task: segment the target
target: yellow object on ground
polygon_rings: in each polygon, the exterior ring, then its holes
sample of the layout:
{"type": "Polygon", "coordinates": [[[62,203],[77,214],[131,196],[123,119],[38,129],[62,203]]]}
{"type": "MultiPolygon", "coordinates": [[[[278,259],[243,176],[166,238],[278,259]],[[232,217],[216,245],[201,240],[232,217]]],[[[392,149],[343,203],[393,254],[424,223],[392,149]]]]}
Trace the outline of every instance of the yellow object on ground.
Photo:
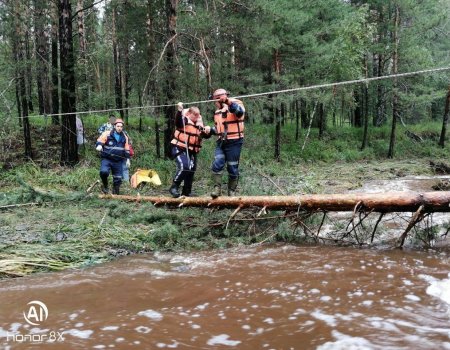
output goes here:
{"type": "Polygon", "coordinates": [[[150,183],[156,186],[160,186],[162,184],[159,176],[156,172],[155,170],[138,169],[132,176],[131,179],[131,185],[133,188],[137,188],[141,183],[150,183]]]}

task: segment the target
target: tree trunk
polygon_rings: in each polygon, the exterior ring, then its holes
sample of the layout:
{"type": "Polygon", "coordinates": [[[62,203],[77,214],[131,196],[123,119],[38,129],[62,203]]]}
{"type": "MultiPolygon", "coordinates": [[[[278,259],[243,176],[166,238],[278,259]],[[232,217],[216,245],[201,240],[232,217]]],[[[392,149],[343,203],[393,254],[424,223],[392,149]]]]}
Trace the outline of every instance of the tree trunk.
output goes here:
{"type": "MultiPolygon", "coordinates": [[[[386,108],[386,102],[384,97],[385,93],[385,89],[382,82],[378,82],[376,86],[377,93],[376,96],[376,110],[373,117],[373,126],[381,126],[384,122],[386,118],[385,114],[386,108]]],[[[378,33],[376,40],[378,45],[385,45],[384,41],[386,36],[384,18],[384,6],[383,2],[380,2],[377,9],[378,13],[377,23],[378,33]]],[[[385,55],[381,52],[375,55],[377,57],[375,66],[377,71],[375,76],[380,77],[384,75],[384,65],[385,55]]]]}
{"type": "MultiPolygon", "coordinates": [[[[25,78],[26,82],[26,89],[28,105],[29,112],[34,112],[33,101],[33,90],[32,85],[33,81],[32,66],[32,55],[30,47],[30,31],[27,20],[25,23],[24,33],[25,41],[25,48],[26,58],[25,62],[26,70],[25,78]]],[[[30,18],[30,11],[28,8],[24,11],[27,15],[26,18],[30,18]]]]}
{"type": "MultiPolygon", "coordinates": [[[[365,149],[367,146],[368,131],[369,121],[369,110],[368,105],[369,101],[368,92],[368,88],[367,84],[364,84],[362,88],[362,92],[364,105],[363,113],[364,123],[363,140],[362,141],[361,150],[365,149]]],[[[368,59],[366,55],[364,57],[365,77],[367,80],[368,76],[368,59]]]]}
{"type": "Polygon", "coordinates": [[[298,141],[299,137],[300,121],[300,115],[299,100],[295,100],[295,110],[296,124],[295,141],[298,141]]]}
{"type": "MultiPolygon", "coordinates": [[[[279,105],[277,101],[272,100],[273,102],[273,107],[275,111],[275,138],[274,147],[275,145],[274,154],[275,160],[280,163],[281,159],[281,113],[279,105]]],[[[278,85],[280,79],[281,69],[281,62],[280,53],[278,49],[273,50],[273,64],[274,78],[275,86],[279,86],[278,85]]]]}
{"type": "Polygon", "coordinates": [[[275,134],[274,153],[274,157],[277,162],[281,162],[281,126],[280,109],[276,101],[274,101],[275,107],[274,105],[275,113],[275,124],[276,122],[275,129],[275,134]]]}
{"type": "Polygon", "coordinates": [[[446,132],[449,114],[450,104],[450,86],[449,84],[446,100],[444,114],[443,119],[443,123],[440,138],[439,142],[439,146],[444,147],[445,145],[446,132]]]}
{"type": "Polygon", "coordinates": [[[14,31],[12,35],[14,57],[17,64],[16,71],[18,84],[17,82],[18,101],[19,103],[18,110],[20,114],[19,117],[22,121],[24,140],[24,154],[26,158],[31,159],[33,158],[30,125],[28,116],[29,112],[29,105],[28,101],[26,73],[27,69],[26,54],[26,42],[25,44],[26,37],[25,33],[26,29],[23,24],[21,17],[23,10],[20,3],[14,3],[13,12],[15,14],[14,23],[14,31]]]}
{"type": "MultiPolygon", "coordinates": [[[[58,25],[59,21],[59,8],[57,4],[51,2],[51,17],[52,21],[51,32],[51,57],[52,55],[51,64],[51,96],[52,114],[58,114],[60,106],[59,100],[60,96],[59,95],[60,88],[59,83],[59,51],[58,47],[59,35],[59,29],[58,25]]],[[[60,121],[58,116],[52,116],[52,125],[59,125],[60,121]]]]}
{"type": "Polygon", "coordinates": [[[48,34],[47,25],[48,11],[47,2],[43,0],[34,0],[35,8],[34,14],[35,30],[36,61],[36,78],[38,94],[39,112],[41,114],[47,114],[51,113],[50,104],[49,79],[48,75],[49,71],[49,65],[48,34]]]}
{"type": "Polygon", "coordinates": [[[128,112],[129,102],[129,96],[131,88],[130,87],[130,68],[129,47],[129,40],[124,40],[126,41],[124,45],[124,77],[123,82],[124,80],[123,88],[124,86],[124,105],[125,111],[124,109],[125,122],[128,126],[129,110],[128,112]]]}
{"type": "Polygon", "coordinates": [[[122,100],[123,102],[122,95],[121,72],[121,63],[118,43],[117,34],[117,27],[118,29],[117,22],[118,18],[117,17],[117,10],[114,6],[112,13],[112,33],[113,55],[114,66],[115,86],[115,95],[116,107],[119,111],[122,119],[124,118],[124,114],[122,100]]]}
{"type": "Polygon", "coordinates": [[[304,99],[300,99],[300,106],[301,124],[302,128],[304,129],[308,128],[309,123],[308,122],[307,104],[305,100],[304,99]]]}
{"type": "Polygon", "coordinates": [[[324,105],[323,103],[319,103],[318,117],[319,125],[319,139],[322,139],[324,134],[324,132],[326,129],[326,117],[324,109],[324,105]]]}
{"type": "MultiPolygon", "coordinates": [[[[398,79],[396,76],[393,81],[393,97],[392,120],[392,125],[391,132],[389,149],[388,154],[388,158],[393,158],[394,154],[396,135],[396,127],[399,110],[399,105],[398,107],[399,100],[397,88],[398,88],[398,79]]],[[[393,42],[394,46],[393,59],[393,73],[394,75],[398,73],[398,60],[399,30],[399,22],[400,20],[399,7],[396,3],[395,8],[394,23],[393,42]]]]}
{"type": "MultiPolygon", "coordinates": [[[[176,38],[177,14],[178,0],[166,0],[167,30],[167,37],[170,42],[169,43],[166,52],[166,70],[166,105],[174,104],[176,89],[176,74],[177,70],[176,63],[176,38]]],[[[167,158],[171,156],[171,150],[170,143],[174,129],[175,106],[169,106],[165,107],[166,127],[164,131],[164,154],[167,158]]]]}
{"type": "Polygon", "coordinates": [[[239,208],[246,208],[257,207],[275,210],[312,211],[342,211],[351,212],[357,211],[391,212],[415,212],[423,205],[423,213],[442,212],[450,212],[450,191],[424,192],[422,193],[408,192],[369,193],[335,194],[316,194],[292,196],[242,196],[234,197],[222,196],[215,199],[208,197],[181,197],[177,198],[154,196],[101,195],[98,197],[106,199],[110,198],[140,202],[144,201],[159,205],[166,205],[170,207],[239,208]]]}
{"type": "Polygon", "coordinates": [[[352,126],[356,127],[360,127],[363,125],[362,120],[362,104],[361,88],[360,86],[356,86],[353,91],[354,99],[355,100],[354,117],[353,121],[352,126]]]}
{"type": "MultiPolygon", "coordinates": [[[[19,127],[21,127],[21,129],[23,125],[22,114],[21,106],[20,87],[20,77],[17,66],[16,68],[15,77],[16,78],[15,85],[15,89],[16,101],[18,113],[19,127]]],[[[18,55],[14,54],[14,61],[17,62],[17,56],[18,55]]]]}
{"type": "Polygon", "coordinates": [[[80,109],[89,109],[90,105],[89,101],[88,86],[88,78],[87,55],[87,43],[85,29],[85,23],[84,19],[85,15],[83,10],[84,6],[84,0],[77,0],[77,5],[76,9],[77,13],[78,40],[79,46],[79,59],[77,63],[77,67],[79,72],[78,77],[78,98],[78,105],[80,109]]]}
{"type": "MultiPolygon", "coordinates": [[[[147,56],[149,72],[154,68],[155,64],[155,37],[153,33],[154,19],[153,0],[147,0],[147,56]]],[[[154,75],[148,77],[148,83],[146,91],[144,91],[150,104],[154,104],[157,100],[156,79],[154,75]]],[[[160,142],[160,127],[157,115],[155,117],[154,125],[155,135],[155,139],[156,157],[161,159],[160,142]]],[[[159,110],[157,114],[159,115],[159,110]]]]}
{"type": "Polygon", "coordinates": [[[75,67],[72,30],[72,13],[70,0],[59,0],[59,12],[60,16],[59,21],[60,58],[61,76],[61,112],[66,115],[62,116],[61,132],[62,136],[61,145],[61,165],[65,165],[74,166],[78,161],[76,129],[76,100],[75,67]]]}

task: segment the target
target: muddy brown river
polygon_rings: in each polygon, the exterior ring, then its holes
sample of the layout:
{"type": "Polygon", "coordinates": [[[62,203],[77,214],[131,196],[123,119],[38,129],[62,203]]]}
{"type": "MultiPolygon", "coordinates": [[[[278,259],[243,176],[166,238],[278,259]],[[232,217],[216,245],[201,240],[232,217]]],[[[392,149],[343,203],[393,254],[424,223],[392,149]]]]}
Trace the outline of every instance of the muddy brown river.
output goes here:
{"type": "Polygon", "coordinates": [[[81,270],[42,274],[29,277],[0,281],[0,348],[9,349],[245,349],[450,349],[450,300],[449,253],[432,251],[375,250],[334,247],[277,245],[273,246],[193,253],[131,256],[106,264],[81,270]]]}

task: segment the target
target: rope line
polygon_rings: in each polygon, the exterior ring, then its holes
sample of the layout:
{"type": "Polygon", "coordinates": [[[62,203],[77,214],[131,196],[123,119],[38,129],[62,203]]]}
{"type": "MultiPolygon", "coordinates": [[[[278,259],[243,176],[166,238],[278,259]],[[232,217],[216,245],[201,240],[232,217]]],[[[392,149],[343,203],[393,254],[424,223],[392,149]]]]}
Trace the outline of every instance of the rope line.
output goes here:
{"type": "MultiPolygon", "coordinates": [[[[368,78],[321,84],[281,90],[243,95],[234,96],[234,98],[244,99],[245,98],[251,98],[263,96],[294,92],[303,91],[348,85],[359,83],[368,83],[374,81],[397,78],[442,71],[450,70],[450,66],[446,67],[443,67],[396,74],[388,75],[377,77],[368,78]]],[[[117,108],[97,110],[81,111],[77,112],[61,113],[47,114],[44,116],[63,116],[75,114],[78,115],[98,113],[104,113],[117,111],[134,110],[177,106],[177,103],[171,104],[151,105],[130,107],[124,108],[117,108]]],[[[216,100],[198,100],[200,101],[195,101],[183,103],[185,105],[194,105],[214,102],[216,100]]],[[[19,117],[22,118],[30,118],[41,117],[45,115],[31,115],[33,116],[19,117]]]]}

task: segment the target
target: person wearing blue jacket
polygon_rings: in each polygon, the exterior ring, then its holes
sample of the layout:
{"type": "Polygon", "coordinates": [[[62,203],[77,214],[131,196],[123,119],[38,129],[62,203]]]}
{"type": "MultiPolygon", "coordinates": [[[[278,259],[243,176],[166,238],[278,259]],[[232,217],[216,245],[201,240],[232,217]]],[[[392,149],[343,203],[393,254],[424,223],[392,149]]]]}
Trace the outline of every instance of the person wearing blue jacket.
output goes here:
{"type": "Polygon", "coordinates": [[[123,172],[122,165],[124,158],[128,164],[130,161],[130,149],[128,137],[123,131],[124,123],[122,119],[116,119],[115,121],[113,130],[105,131],[98,137],[96,144],[96,150],[101,153],[101,158],[100,175],[103,185],[102,192],[106,194],[109,193],[108,186],[108,178],[111,171],[113,180],[113,187],[112,194],[120,195],[120,187],[122,180],[122,176],[123,172]]]}

